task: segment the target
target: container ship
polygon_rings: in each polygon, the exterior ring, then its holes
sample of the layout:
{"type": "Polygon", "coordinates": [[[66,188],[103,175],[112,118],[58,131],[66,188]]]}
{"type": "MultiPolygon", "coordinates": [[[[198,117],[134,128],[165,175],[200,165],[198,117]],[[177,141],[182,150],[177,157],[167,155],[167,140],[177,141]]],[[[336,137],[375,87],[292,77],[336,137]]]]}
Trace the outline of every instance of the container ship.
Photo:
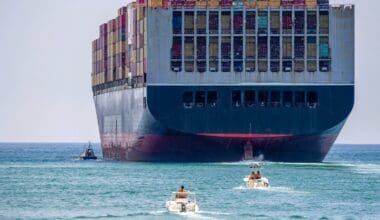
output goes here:
{"type": "Polygon", "coordinates": [[[354,105],[354,74],[355,68],[354,49],[354,5],[330,5],[327,0],[139,0],[119,9],[116,17],[101,25],[98,38],[92,42],[92,87],[98,122],[103,158],[109,160],[164,162],[226,162],[257,159],[290,162],[322,162],[335,141],[354,105]]]}

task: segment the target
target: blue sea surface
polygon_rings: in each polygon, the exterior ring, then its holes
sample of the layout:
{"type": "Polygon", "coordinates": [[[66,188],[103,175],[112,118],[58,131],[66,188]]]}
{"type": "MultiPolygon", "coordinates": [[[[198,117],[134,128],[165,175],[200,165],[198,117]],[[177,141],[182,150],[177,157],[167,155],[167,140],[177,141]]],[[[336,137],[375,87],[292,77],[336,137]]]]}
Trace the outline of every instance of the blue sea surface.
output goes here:
{"type": "MultiPolygon", "coordinates": [[[[323,163],[280,163],[264,162],[263,174],[269,179],[271,187],[265,190],[247,189],[244,185],[243,179],[250,171],[248,162],[224,163],[154,163],[112,162],[99,159],[95,161],[82,161],[77,158],[85,144],[76,144],[0,143],[0,219],[380,219],[380,145],[335,145],[323,163]],[[177,190],[182,183],[189,191],[196,192],[200,210],[197,214],[174,214],[166,212],[165,203],[173,191],[177,190]]],[[[96,154],[101,157],[100,146],[94,145],[96,154]]]]}

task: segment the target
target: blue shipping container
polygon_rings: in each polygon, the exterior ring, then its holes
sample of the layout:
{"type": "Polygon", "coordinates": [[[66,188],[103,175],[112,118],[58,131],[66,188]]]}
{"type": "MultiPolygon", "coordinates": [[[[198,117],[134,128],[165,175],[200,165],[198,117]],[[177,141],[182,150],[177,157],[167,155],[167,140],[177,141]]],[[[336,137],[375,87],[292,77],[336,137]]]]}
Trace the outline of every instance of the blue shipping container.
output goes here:
{"type": "Polygon", "coordinates": [[[329,45],[325,43],[323,43],[319,45],[319,48],[320,58],[329,58],[329,45]]]}
{"type": "Polygon", "coordinates": [[[268,25],[268,16],[259,16],[258,28],[264,28],[266,29],[268,25]]]}

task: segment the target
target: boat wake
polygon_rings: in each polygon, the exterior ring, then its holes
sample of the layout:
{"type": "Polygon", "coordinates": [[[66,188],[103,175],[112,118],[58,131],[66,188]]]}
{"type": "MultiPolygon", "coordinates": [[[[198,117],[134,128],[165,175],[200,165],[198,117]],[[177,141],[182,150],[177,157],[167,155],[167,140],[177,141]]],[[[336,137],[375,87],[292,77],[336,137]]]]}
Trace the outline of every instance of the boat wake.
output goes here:
{"type": "Polygon", "coordinates": [[[232,189],[237,190],[244,190],[261,191],[275,192],[282,193],[288,193],[297,194],[301,194],[308,193],[303,191],[298,191],[288,187],[271,187],[273,186],[266,187],[262,187],[250,188],[242,185],[242,186],[235,187],[232,189]]]}

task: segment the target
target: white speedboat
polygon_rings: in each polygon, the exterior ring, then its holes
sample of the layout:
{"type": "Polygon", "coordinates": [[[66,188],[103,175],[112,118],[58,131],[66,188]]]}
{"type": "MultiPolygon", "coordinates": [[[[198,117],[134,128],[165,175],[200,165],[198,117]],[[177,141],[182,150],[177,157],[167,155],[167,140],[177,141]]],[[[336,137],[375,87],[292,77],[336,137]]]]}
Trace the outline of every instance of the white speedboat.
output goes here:
{"type": "Polygon", "coordinates": [[[269,187],[269,180],[261,175],[261,165],[258,163],[254,163],[250,165],[251,170],[252,168],[251,175],[249,175],[244,178],[244,182],[246,183],[246,187],[249,188],[265,188],[269,187]]]}
{"type": "Polygon", "coordinates": [[[190,212],[195,213],[199,211],[199,208],[197,204],[195,193],[185,192],[173,192],[170,200],[166,202],[166,208],[167,208],[169,212],[183,213],[190,212]]]}

